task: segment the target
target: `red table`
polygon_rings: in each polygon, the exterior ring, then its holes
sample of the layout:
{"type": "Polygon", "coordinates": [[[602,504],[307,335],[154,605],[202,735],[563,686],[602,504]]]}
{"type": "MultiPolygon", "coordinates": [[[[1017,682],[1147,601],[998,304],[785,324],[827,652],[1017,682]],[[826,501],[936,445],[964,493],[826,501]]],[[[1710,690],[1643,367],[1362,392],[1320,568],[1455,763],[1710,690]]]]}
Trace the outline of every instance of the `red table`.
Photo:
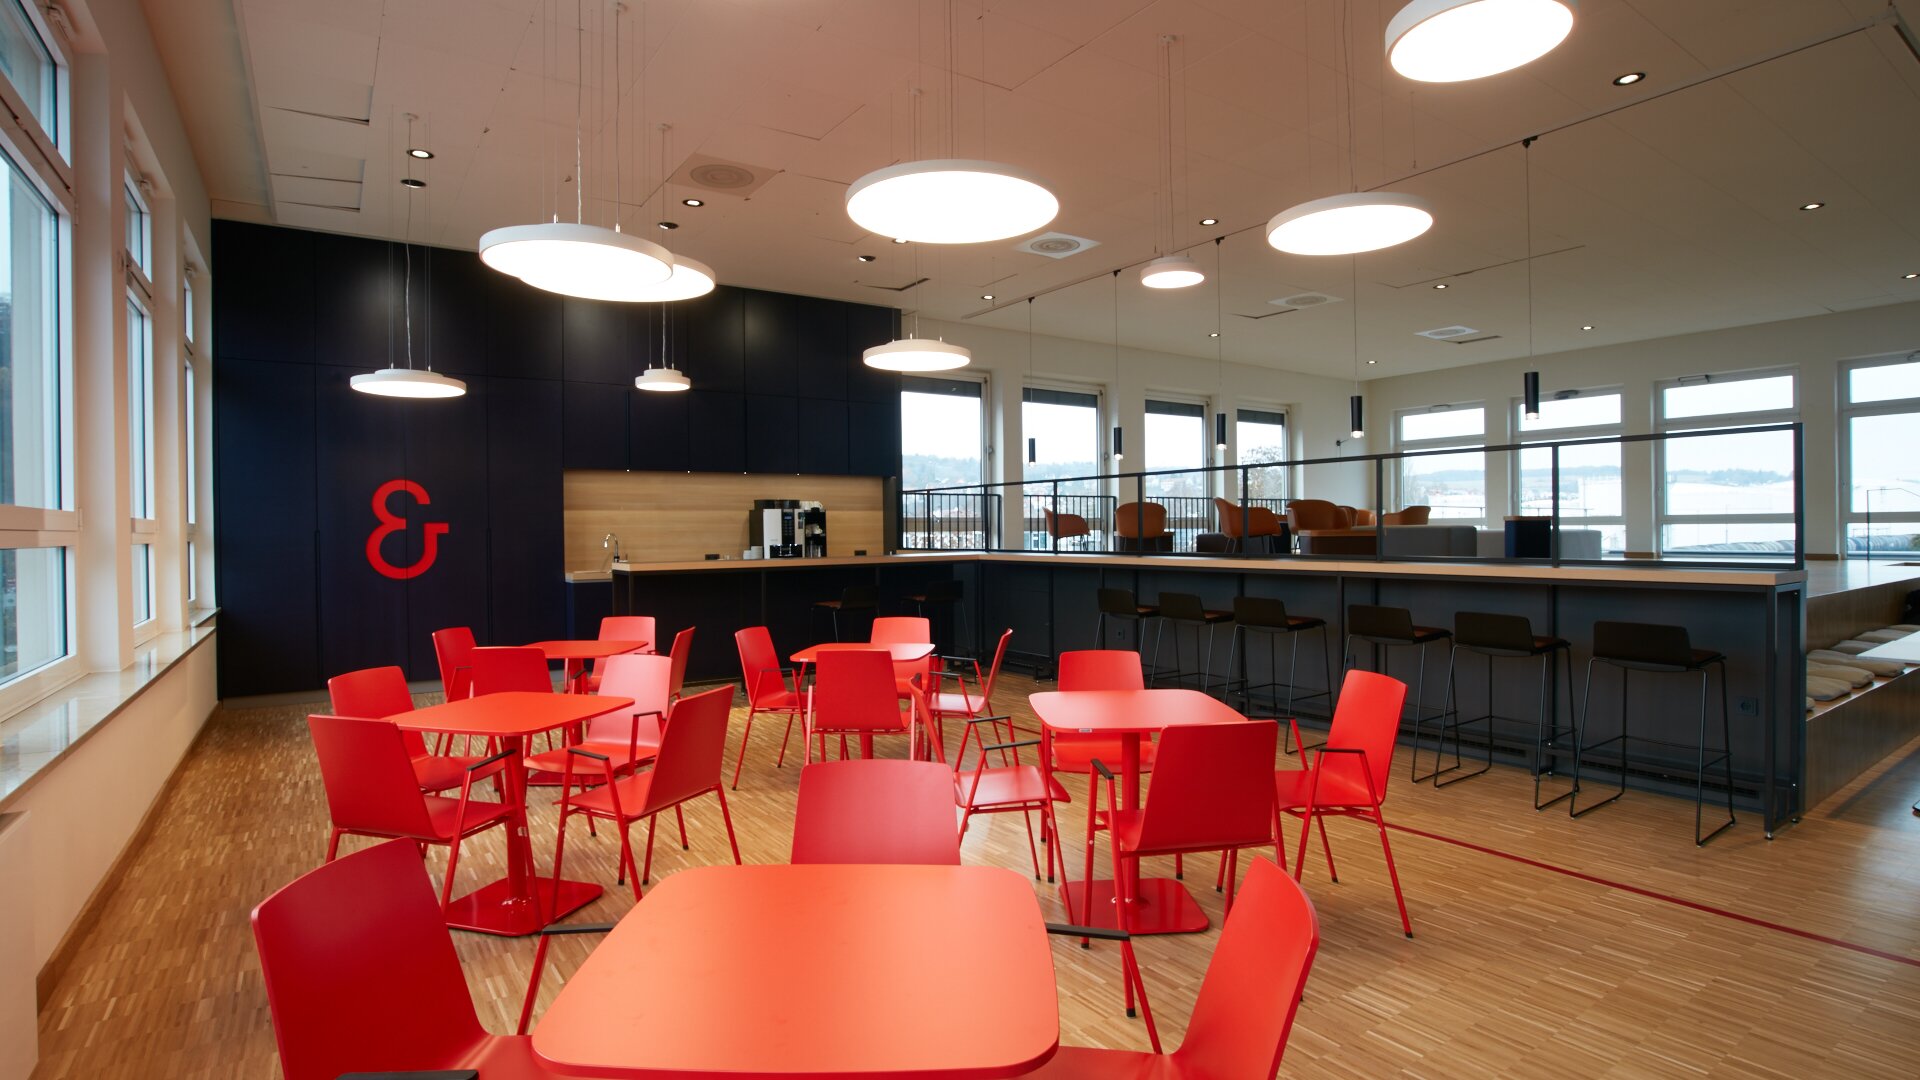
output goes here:
{"type": "MultiPolygon", "coordinates": [[[[1028,698],[1043,727],[1042,761],[1052,761],[1050,741],[1054,733],[1119,735],[1123,760],[1119,763],[1121,810],[1137,810],[1140,805],[1140,737],[1171,726],[1245,722],[1245,716],[1202,692],[1183,689],[1151,689],[1132,691],[1061,691],[1034,693],[1028,698]]],[[[1169,878],[1141,878],[1131,888],[1137,904],[1130,916],[1132,934],[1199,932],[1207,928],[1210,920],[1179,881],[1169,878]]],[[[1112,880],[1068,881],[1062,885],[1063,898],[1076,919],[1082,910],[1081,894],[1090,887],[1093,899],[1087,917],[1094,926],[1118,927],[1112,880]]]]}
{"type": "Polygon", "coordinates": [[[564,661],[564,680],[569,692],[584,693],[585,661],[602,659],[615,655],[637,651],[646,647],[651,643],[641,640],[552,640],[532,643],[528,647],[541,649],[548,660],[564,661]]]}
{"type": "MultiPolygon", "coordinates": [[[[598,884],[561,880],[556,905],[553,878],[541,878],[534,869],[525,813],[526,781],[524,768],[505,768],[506,798],[515,805],[508,831],[508,875],[452,902],[448,911],[448,926],[507,936],[528,935],[597,898],[603,891],[598,884]]],[[[393,721],[404,730],[499,738],[503,749],[520,756],[526,736],[583,722],[599,715],[632,707],[632,698],[528,692],[499,692],[428,707],[396,716],[393,721]]]]}
{"type": "Polygon", "coordinates": [[[535,1056],[570,1075],[609,1077],[849,1077],[978,1078],[1020,1076],[1052,1057],[1058,1043],[1058,1009],[1052,961],[1040,910],[1029,881],[1010,870],[986,867],[862,865],[751,865],[688,869],[668,877],[627,914],[566,983],[533,1032],[535,1056]]]}

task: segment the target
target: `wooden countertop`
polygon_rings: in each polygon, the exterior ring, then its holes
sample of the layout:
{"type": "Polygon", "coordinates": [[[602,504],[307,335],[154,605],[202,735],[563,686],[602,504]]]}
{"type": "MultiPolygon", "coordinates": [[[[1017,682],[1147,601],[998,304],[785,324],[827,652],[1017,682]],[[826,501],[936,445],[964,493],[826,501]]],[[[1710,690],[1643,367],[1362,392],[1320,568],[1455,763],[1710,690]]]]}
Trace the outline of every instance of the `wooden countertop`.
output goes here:
{"type": "Polygon", "coordinates": [[[1060,553],[909,552],[894,555],[764,560],[729,560],[614,564],[615,572],[637,574],[704,572],[775,571],[818,568],[896,565],[914,562],[989,562],[1037,565],[1050,564],[1121,569],[1198,570],[1243,573],[1461,578],[1531,582],[1767,587],[1805,582],[1805,571],[1749,569],[1670,568],[1651,563],[1562,566],[1491,561],[1424,562],[1320,557],[1155,556],[1060,553]]]}

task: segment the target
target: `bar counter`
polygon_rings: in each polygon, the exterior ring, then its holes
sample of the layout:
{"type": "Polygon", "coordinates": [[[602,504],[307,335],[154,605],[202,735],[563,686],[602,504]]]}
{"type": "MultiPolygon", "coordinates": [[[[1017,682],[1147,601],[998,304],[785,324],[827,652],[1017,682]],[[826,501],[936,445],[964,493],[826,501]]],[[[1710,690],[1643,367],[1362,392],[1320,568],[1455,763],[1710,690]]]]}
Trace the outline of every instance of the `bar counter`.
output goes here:
{"type": "MultiPolygon", "coordinates": [[[[1278,597],[1292,614],[1327,619],[1335,669],[1339,664],[1349,603],[1407,607],[1418,624],[1450,628],[1460,610],[1526,615],[1537,633],[1564,637],[1573,644],[1573,687],[1555,686],[1551,707],[1563,724],[1586,692],[1593,623],[1602,619],[1687,626],[1694,646],[1726,653],[1736,804],[1765,814],[1768,828],[1800,809],[1805,744],[1803,639],[1807,573],[1788,569],[1669,567],[1644,563],[1557,566],[1508,562],[1419,562],[1307,557],[1172,556],[1052,553],[917,552],[800,560],[737,560],[613,564],[612,611],[657,616],[663,637],[686,625],[699,625],[689,672],[696,679],[738,678],[732,630],[766,624],[784,651],[831,638],[831,623],[814,607],[852,585],[877,586],[881,614],[913,614],[905,597],[951,577],[964,586],[964,619],[931,612],[940,649],[987,656],[1003,627],[1014,630],[1010,661],[1050,677],[1053,658],[1063,651],[1095,647],[1096,593],[1100,587],[1125,587],[1149,604],[1161,591],[1197,594],[1208,608],[1230,609],[1236,595],[1278,597]]],[[[1679,678],[1635,675],[1629,729],[1637,736],[1686,742],[1698,739],[1698,685],[1679,678]]],[[[1526,721],[1496,725],[1494,760],[1524,765],[1532,742],[1538,670],[1512,661],[1495,667],[1496,713],[1526,721]]],[[[1594,744],[1620,730],[1619,672],[1607,669],[1592,688],[1583,741],[1594,744]]],[[[1692,794],[1693,765],[1690,753],[1629,770],[1630,785],[1692,794]]],[[[1490,712],[1484,660],[1463,658],[1456,695],[1461,716],[1490,712]]],[[[1423,697],[1430,709],[1444,701],[1448,650],[1430,646],[1423,697]]],[[[1300,684],[1317,689],[1324,669],[1314,634],[1300,644],[1300,684]]],[[[1386,669],[1412,686],[1418,681],[1415,650],[1394,650],[1386,669]]],[[[1214,679],[1226,677],[1227,627],[1220,628],[1208,667],[1214,679]]],[[[1136,648],[1125,625],[1109,628],[1105,647],[1136,648]]],[[[1269,679],[1264,646],[1248,662],[1253,683],[1269,679]]],[[[1718,743],[1717,692],[1708,724],[1710,745],[1718,743]]],[[[1609,768],[1591,776],[1597,788],[1618,781],[1609,768]]],[[[1171,627],[1161,663],[1172,664],[1171,627]]],[[[1372,666],[1364,648],[1356,662],[1372,666]]]]}

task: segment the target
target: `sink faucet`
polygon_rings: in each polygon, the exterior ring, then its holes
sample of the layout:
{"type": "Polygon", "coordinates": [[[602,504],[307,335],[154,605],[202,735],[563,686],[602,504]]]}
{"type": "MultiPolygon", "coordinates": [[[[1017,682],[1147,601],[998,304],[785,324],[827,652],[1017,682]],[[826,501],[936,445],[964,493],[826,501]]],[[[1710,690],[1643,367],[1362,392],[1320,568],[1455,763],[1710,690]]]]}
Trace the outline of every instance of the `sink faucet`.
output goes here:
{"type": "Polygon", "coordinates": [[[621,561],[620,544],[617,534],[609,532],[602,537],[602,550],[611,550],[611,555],[609,564],[621,561]]]}

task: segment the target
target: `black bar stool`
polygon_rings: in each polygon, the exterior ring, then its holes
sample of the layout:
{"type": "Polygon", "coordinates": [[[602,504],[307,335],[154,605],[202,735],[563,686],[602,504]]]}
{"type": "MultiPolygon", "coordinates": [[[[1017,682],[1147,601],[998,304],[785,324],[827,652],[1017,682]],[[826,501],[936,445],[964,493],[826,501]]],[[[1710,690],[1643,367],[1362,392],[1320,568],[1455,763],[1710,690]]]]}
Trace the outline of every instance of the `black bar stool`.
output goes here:
{"type": "Polygon", "coordinates": [[[1160,614],[1159,606],[1139,604],[1132,590],[1102,587],[1097,592],[1098,612],[1096,623],[1096,648],[1106,649],[1106,626],[1109,619],[1133,623],[1135,630],[1135,649],[1144,655],[1144,631],[1148,620],[1158,618],[1160,614]]]}
{"type": "MultiPolygon", "coordinates": [[[[1353,641],[1360,640],[1381,648],[1413,647],[1418,651],[1419,667],[1415,691],[1412,698],[1415,744],[1418,744],[1427,711],[1424,705],[1424,675],[1429,644],[1451,640],[1452,634],[1446,629],[1414,625],[1408,609],[1354,604],[1349,606],[1343,670],[1353,667],[1353,641]]],[[[1449,714],[1445,700],[1434,712],[1434,717],[1443,721],[1449,714]]],[[[1417,754],[1411,779],[1416,783],[1438,774],[1417,775],[1417,754]]],[[[1377,667],[1384,672],[1385,666],[1383,662],[1377,667]]]]}
{"type": "MultiPolygon", "coordinates": [[[[1494,661],[1499,658],[1537,659],[1541,662],[1533,757],[1534,809],[1539,810],[1573,796],[1571,789],[1542,804],[1540,800],[1540,787],[1548,750],[1562,751],[1560,740],[1563,736],[1577,743],[1577,730],[1571,722],[1565,729],[1559,726],[1551,703],[1558,695],[1549,695],[1554,676],[1553,661],[1556,655],[1564,658],[1568,684],[1571,688],[1571,644],[1563,638],[1534,634],[1529,620],[1525,616],[1461,611],[1455,615],[1454,645],[1450,651],[1446,701],[1453,717],[1443,725],[1440,743],[1436,748],[1434,781],[1436,788],[1475,776],[1491,767],[1495,721],[1525,723],[1521,718],[1496,715],[1494,708],[1494,661]],[[1462,651],[1486,657],[1488,708],[1486,715],[1463,719],[1458,711],[1456,669],[1457,655],[1462,651]],[[1487,760],[1479,769],[1442,781],[1440,775],[1462,768],[1459,729],[1466,724],[1482,722],[1487,724],[1487,760]],[[1448,731],[1454,735],[1455,765],[1446,769],[1438,769],[1448,731]]],[[[1415,740],[1416,772],[1420,744],[1415,740]]]]}
{"type": "Polygon", "coordinates": [[[823,610],[831,614],[834,641],[841,641],[840,616],[844,613],[862,611],[877,615],[878,587],[873,585],[851,585],[845,587],[838,599],[816,601],[811,609],[816,615],[823,610]]]}
{"type": "MultiPolygon", "coordinates": [[[[1326,620],[1317,617],[1289,615],[1283,601],[1275,598],[1238,596],[1234,602],[1227,680],[1223,686],[1223,696],[1240,696],[1246,709],[1253,709],[1255,690],[1268,690],[1268,707],[1278,712],[1280,687],[1287,689],[1284,716],[1293,717],[1296,697],[1310,699],[1317,697],[1324,699],[1328,719],[1332,715],[1333,675],[1326,620]],[[1298,633],[1319,629],[1326,677],[1323,690],[1297,693],[1298,633]],[[1269,682],[1250,684],[1247,669],[1247,654],[1254,634],[1265,636],[1269,646],[1269,682]],[[1282,635],[1290,638],[1291,652],[1289,678],[1284,685],[1277,680],[1277,642],[1282,635]]],[[[1291,753],[1291,729],[1289,725],[1281,730],[1285,751],[1291,753]]]]}
{"type": "Polygon", "coordinates": [[[913,604],[917,615],[928,617],[928,610],[945,608],[951,612],[949,628],[955,631],[955,640],[963,644],[965,648],[957,648],[950,645],[946,652],[973,654],[973,643],[967,633],[967,623],[965,606],[962,602],[964,594],[963,583],[957,579],[931,582],[922,593],[905,595],[904,599],[913,604]]]}
{"type": "Polygon", "coordinates": [[[1599,663],[1621,669],[1621,733],[1592,744],[1576,742],[1573,782],[1576,794],[1584,758],[1590,751],[1619,741],[1620,790],[1602,801],[1579,809],[1576,797],[1570,804],[1570,816],[1578,817],[1618,799],[1625,793],[1628,767],[1628,688],[1631,672],[1699,674],[1700,682],[1698,740],[1692,745],[1665,740],[1632,739],[1636,742],[1696,753],[1696,846],[1700,846],[1736,823],[1733,804],[1730,728],[1727,706],[1726,657],[1721,653],[1692,647],[1687,630],[1680,626],[1601,621],[1594,624],[1594,644],[1582,706],[1583,726],[1591,732],[1591,717],[1588,707],[1594,679],[1593,666],[1599,663]],[[1728,819],[1711,832],[1702,836],[1705,769],[1714,762],[1722,766],[1728,819]],[[1720,673],[1722,708],[1722,749],[1709,760],[1706,742],[1707,702],[1711,668],[1718,666],[1720,673]]]}
{"type": "Polygon", "coordinates": [[[1215,628],[1234,619],[1231,612],[1207,609],[1197,595],[1162,592],[1157,600],[1160,619],[1149,677],[1154,683],[1166,678],[1183,687],[1190,679],[1199,678],[1198,689],[1205,693],[1209,685],[1215,628]],[[1183,668],[1180,630],[1183,626],[1193,628],[1196,660],[1200,660],[1200,630],[1207,631],[1205,658],[1198,670],[1190,671],[1183,668]],[[1173,672],[1163,674],[1160,669],[1159,658],[1165,630],[1171,624],[1175,632],[1175,663],[1173,672]]]}

